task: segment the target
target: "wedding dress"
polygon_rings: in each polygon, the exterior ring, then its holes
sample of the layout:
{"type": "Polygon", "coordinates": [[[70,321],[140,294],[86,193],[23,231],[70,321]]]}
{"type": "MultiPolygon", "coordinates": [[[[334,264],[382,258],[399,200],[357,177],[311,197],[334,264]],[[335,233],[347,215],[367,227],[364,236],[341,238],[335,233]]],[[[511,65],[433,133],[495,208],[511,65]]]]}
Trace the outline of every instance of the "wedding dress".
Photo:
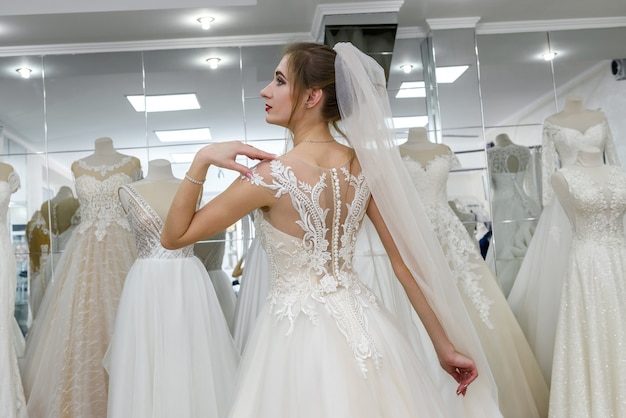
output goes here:
{"type": "Polygon", "coordinates": [[[16,323],[14,317],[16,286],[16,261],[8,224],[7,214],[11,195],[20,188],[20,181],[16,172],[10,172],[7,181],[0,181],[0,417],[7,418],[26,418],[26,404],[17,359],[14,329],[16,323]]]}
{"type": "Polygon", "coordinates": [[[499,405],[504,417],[543,417],[547,415],[549,393],[548,388],[530,348],[495,278],[481,256],[476,243],[469,235],[461,222],[449,206],[446,189],[448,176],[451,169],[460,167],[460,163],[454,154],[447,153],[436,156],[424,165],[408,156],[402,158],[422,199],[426,213],[447,259],[466,307],[483,346],[492,373],[498,387],[499,405]]]}
{"type": "Polygon", "coordinates": [[[604,120],[582,132],[576,129],[556,125],[548,121],[544,121],[542,153],[542,190],[544,207],[533,236],[508,298],[509,303],[536,357],[546,380],[550,383],[559,303],[568,260],[570,246],[572,238],[571,227],[560,203],[554,198],[554,194],[550,181],[550,177],[558,167],[572,164],[575,160],[579,148],[594,147],[604,151],[608,164],[619,165],[616,148],[611,137],[608,122],[604,120]]]}
{"type": "Polygon", "coordinates": [[[597,418],[626,416],[626,327],[623,322],[626,317],[626,239],[623,221],[626,210],[626,174],[618,167],[612,166],[609,180],[602,184],[574,167],[559,170],[567,181],[573,214],[573,235],[567,273],[564,281],[557,327],[550,405],[550,416],[554,418],[597,418]]]}
{"type": "Polygon", "coordinates": [[[131,230],[118,198],[118,187],[137,180],[142,176],[139,161],[135,157],[125,156],[115,165],[92,166],[83,160],[76,161],[72,168],[75,178],[75,186],[80,205],[81,222],[72,234],[54,272],[53,278],[43,298],[38,315],[28,335],[22,373],[30,416],[51,418],[66,417],[106,418],[108,379],[102,363],[113,329],[117,307],[126,275],[136,256],[136,249],[131,230]]]}
{"type": "MultiPolygon", "coordinates": [[[[530,163],[530,152],[528,148],[513,144],[495,146],[487,150],[490,177],[492,184],[492,206],[493,238],[488,250],[486,260],[497,279],[506,297],[509,293],[512,287],[533,234],[541,209],[538,201],[533,200],[527,191],[530,163]]],[[[534,186],[529,188],[534,191],[534,186]]]]}
{"type": "Polygon", "coordinates": [[[370,193],[362,173],[349,173],[349,165],[328,169],[285,158],[262,163],[253,170],[252,183],[269,189],[277,198],[270,212],[257,211],[257,233],[267,254],[271,285],[267,303],[260,312],[242,358],[231,418],[247,417],[264,418],[375,417],[458,416],[448,408],[426,371],[426,367],[390,314],[379,306],[377,299],[361,281],[352,266],[355,242],[367,205],[370,193]]]}
{"type": "Polygon", "coordinates": [[[138,257],[128,273],[118,308],[114,331],[103,363],[109,375],[108,417],[147,417],[223,418],[227,412],[233,387],[239,356],[210,278],[203,264],[193,253],[193,245],[174,251],[164,250],[159,241],[164,222],[132,185],[126,185],[119,191],[137,244],[138,257]]]}

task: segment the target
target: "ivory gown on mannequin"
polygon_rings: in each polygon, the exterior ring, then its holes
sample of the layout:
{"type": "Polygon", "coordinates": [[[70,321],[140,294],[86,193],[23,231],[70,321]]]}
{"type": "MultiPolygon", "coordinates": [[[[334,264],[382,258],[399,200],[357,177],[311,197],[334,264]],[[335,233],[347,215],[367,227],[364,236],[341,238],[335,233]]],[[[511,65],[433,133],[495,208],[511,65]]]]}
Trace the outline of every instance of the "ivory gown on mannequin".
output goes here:
{"type": "Polygon", "coordinates": [[[460,167],[459,161],[446,145],[429,143],[424,136],[420,139],[412,138],[410,133],[408,142],[400,147],[404,162],[422,199],[426,213],[447,259],[468,312],[481,341],[492,373],[498,387],[499,405],[504,417],[526,418],[547,416],[549,394],[547,385],[530,348],[509,307],[503,294],[491,272],[479,253],[477,245],[448,204],[446,188],[449,171],[453,168],[460,167]]]}
{"type": "Polygon", "coordinates": [[[7,219],[8,209],[11,195],[19,189],[20,185],[19,177],[8,164],[0,163],[0,418],[27,418],[26,405],[18,365],[14,332],[15,322],[14,312],[16,288],[16,262],[7,219]]]}
{"type": "Polygon", "coordinates": [[[567,98],[564,110],[545,119],[543,131],[542,162],[542,190],[544,207],[528,249],[508,298],[509,303],[536,356],[545,378],[550,383],[554,348],[554,342],[561,291],[566,272],[570,245],[572,238],[571,228],[561,205],[555,198],[549,178],[559,166],[571,165],[575,160],[579,149],[589,147],[599,148],[604,154],[607,162],[612,165],[620,165],[607,121],[603,112],[584,108],[580,97],[567,98]]]}
{"type": "Polygon", "coordinates": [[[235,377],[239,356],[207,270],[193,252],[193,245],[177,250],[166,250],[161,246],[160,238],[164,220],[180,181],[172,175],[168,160],[159,159],[150,161],[147,177],[138,182],[121,186],[119,196],[135,235],[138,257],[128,273],[120,301],[113,335],[103,363],[109,374],[108,417],[173,418],[223,418],[227,412],[235,377]]]}
{"type": "Polygon", "coordinates": [[[575,164],[561,169],[552,176],[556,194],[570,220],[573,230],[573,237],[558,318],[550,403],[550,417],[555,418],[598,418],[626,416],[626,312],[626,239],[624,232],[624,215],[626,211],[626,175],[620,167],[603,165],[602,153],[598,149],[581,151],[575,164]]]}
{"type": "Polygon", "coordinates": [[[106,418],[108,378],[102,363],[113,329],[117,307],[126,275],[136,256],[135,242],[117,195],[118,187],[142,177],[139,159],[115,152],[110,137],[96,140],[95,154],[72,163],[76,189],[81,209],[81,223],[72,235],[55,270],[52,281],[43,298],[39,313],[29,333],[22,371],[29,413],[33,417],[58,418],[106,418]]]}

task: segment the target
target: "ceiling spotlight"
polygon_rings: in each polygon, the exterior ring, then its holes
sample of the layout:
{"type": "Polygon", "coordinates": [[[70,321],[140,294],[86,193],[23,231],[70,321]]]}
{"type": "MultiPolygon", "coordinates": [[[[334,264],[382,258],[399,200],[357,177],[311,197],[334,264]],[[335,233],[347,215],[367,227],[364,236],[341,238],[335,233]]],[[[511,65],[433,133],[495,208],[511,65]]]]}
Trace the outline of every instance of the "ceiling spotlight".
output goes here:
{"type": "Polygon", "coordinates": [[[550,52],[545,52],[542,56],[545,61],[550,61],[554,59],[557,55],[557,53],[556,52],[548,51],[550,52]]]}
{"type": "Polygon", "coordinates": [[[215,57],[210,58],[206,59],[206,61],[209,65],[211,69],[216,69],[218,68],[218,64],[221,60],[222,59],[215,57]]]}
{"type": "Polygon", "coordinates": [[[21,67],[15,70],[18,72],[22,78],[26,79],[30,78],[31,72],[32,74],[32,69],[25,67],[21,67]]]}
{"type": "Polygon", "coordinates": [[[203,30],[209,30],[211,26],[211,24],[214,20],[214,18],[212,17],[201,17],[196,20],[200,23],[203,30]]]}
{"type": "Polygon", "coordinates": [[[407,74],[411,73],[413,66],[414,65],[408,64],[404,64],[400,66],[400,68],[403,72],[407,74]]]}

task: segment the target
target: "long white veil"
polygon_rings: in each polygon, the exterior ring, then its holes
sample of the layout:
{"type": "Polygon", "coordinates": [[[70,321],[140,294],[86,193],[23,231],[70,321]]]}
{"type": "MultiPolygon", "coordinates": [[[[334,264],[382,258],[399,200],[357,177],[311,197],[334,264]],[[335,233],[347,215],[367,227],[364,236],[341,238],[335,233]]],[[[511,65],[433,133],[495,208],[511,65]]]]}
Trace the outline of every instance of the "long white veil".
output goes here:
{"type": "Polygon", "coordinates": [[[341,126],[355,151],[373,196],[384,220],[405,262],[415,278],[457,350],[471,357],[476,364],[479,376],[469,387],[464,402],[466,411],[472,416],[499,417],[497,389],[479,340],[457,288],[445,257],[427,217],[411,178],[402,161],[395,139],[384,71],[374,60],[349,43],[339,43],[334,48],[337,53],[335,64],[337,98],[342,119],[341,126]]]}

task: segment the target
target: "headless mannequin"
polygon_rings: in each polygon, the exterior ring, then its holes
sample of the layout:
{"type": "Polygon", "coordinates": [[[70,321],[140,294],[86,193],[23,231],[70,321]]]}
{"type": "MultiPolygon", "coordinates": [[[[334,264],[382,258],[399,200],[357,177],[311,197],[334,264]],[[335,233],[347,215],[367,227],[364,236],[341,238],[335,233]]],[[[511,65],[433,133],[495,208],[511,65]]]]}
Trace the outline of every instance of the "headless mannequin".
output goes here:
{"type": "MultiPolygon", "coordinates": [[[[156,159],[149,162],[147,175],[144,179],[131,183],[132,186],[155,211],[164,222],[175,194],[181,181],[173,175],[170,161],[163,159],[156,159]]],[[[119,194],[122,205],[126,210],[128,202],[128,194],[123,188],[119,188],[119,194]]]]}
{"type": "Polygon", "coordinates": [[[530,151],[525,147],[515,144],[505,132],[496,136],[495,141],[495,146],[487,150],[487,155],[496,158],[495,156],[499,153],[506,153],[507,156],[505,161],[506,171],[510,173],[515,173],[524,170],[530,158],[530,151]],[[520,159],[523,155],[525,158],[520,159]]]}
{"type": "MultiPolygon", "coordinates": [[[[589,176],[595,183],[604,184],[610,179],[610,166],[604,164],[603,153],[598,148],[584,148],[579,151],[577,155],[577,159],[575,163],[569,167],[577,170],[589,176]]],[[[567,215],[573,226],[575,221],[573,205],[568,184],[563,174],[558,171],[551,176],[551,182],[555,193],[567,215]]]]}
{"type": "Polygon", "coordinates": [[[443,144],[437,144],[429,141],[426,129],[422,128],[411,128],[409,131],[407,141],[399,147],[400,151],[402,157],[408,157],[418,162],[423,165],[438,156],[452,153],[449,147],[443,144]]]}
{"type": "Polygon", "coordinates": [[[599,110],[587,109],[583,106],[583,99],[578,96],[573,96],[566,99],[563,110],[547,118],[546,121],[559,126],[566,127],[578,130],[583,133],[588,129],[606,120],[605,113],[599,110]]]}
{"type": "Polygon", "coordinates": [[[61,186],[56,195],[48,201],[42,204],[40,210],[44,219],[48,224],[50,221],[50,213],[52,216],[52,222],[50,225],[50,231],[55,234],[59,234],[67,230],[72,224],[72,218],[79,206],[79,201],[75,198],[71,189],[67,186],[61,186]]]}
{"type": "Polygon", "coordinates": [[[127,156],[115,150],[112,139],[107,137],[103,137],[95,140],[94,145],[94,153],[91,155],[84,158],[83,160],[90,165],[96,166],[103,165],[114,165],[127,156]]]}
{"type": "Polygon", "coordinates": [[[10,174],[14,171],[14,168],[10,165],[9,164],[0,162],[0,181],[8,181],[8,178],[10,174]]]}

